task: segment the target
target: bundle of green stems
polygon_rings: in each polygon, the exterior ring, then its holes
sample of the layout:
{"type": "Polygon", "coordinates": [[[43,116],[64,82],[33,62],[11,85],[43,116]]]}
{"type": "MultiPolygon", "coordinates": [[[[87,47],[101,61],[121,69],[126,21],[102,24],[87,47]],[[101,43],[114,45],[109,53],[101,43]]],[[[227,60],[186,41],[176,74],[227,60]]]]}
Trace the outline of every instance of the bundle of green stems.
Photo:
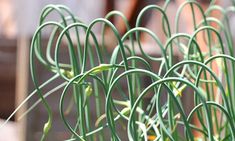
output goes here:
{"type": "Polygon", "coordinates": [[[229,19],[229,15],[235,11],[235,6],[224,8],[212,1],[205,11],[197,1],[185,1],[177,10],[174,26],[170,25],[167,11],[170,1],[166,1],[163,6],[149,5],[142,9],[137,18],[135,27],[131,28],[126,17],[120,11],[112,11],[103,18],[97,18],[89,24],[85,24],[66,7],[62,5],[48,5],[42,10],[39,25],[32,39],[30,54],[30,70],[35,89],[16,110],[12,115],[35,94],[39,96],[38,101],[31,105],[23,116],[33,110],[41,102],[48,114],[48,119],[45,123],[42,132],[41,141],[46,140],[53,125],[53,112],[46,98],[61,88],[59,107],[60,116],[66,130],[70,136],[67,141],[79,140],[84,141],[123,140],[123,137],[131,141],[148,140],[160,141],[173,140],[179,141],[186,140],[199,140],[220,141],[235,140],[235,57],[233,38],[229,19]],[[156,20],[161,26],[165,40],[163,42],[150,28],[140,26],[147,11],[155,12],[162,16],[156,20]],[[189,26],[181,24],[182,12],[188,5],[193,23],[193,30],[192,34],[180,32],[180,27],[189,26]],[[46,81],[39,84],[37,69],[37,62],[45,68],[53,75],[46,81]],[[124,35],[120,35],[118,29],[108,20],[112,17],[120,17],[127,29],[124,35]],[[154,55],[147,54],[140,36],[144,35],[151,37],[151,50],[154,55]],[[62,78],[63,82],[46,93],[42,89],[57,80],[62,78]],[[47,29],[51,29],[49,33],[49,40],[46,46],[42,45],[43,32],[47,29]],[[190,104],[191,110],[184,105],[183,97],[191,95],[190,104]],[[66,116],[71,112],[75,112],[75,124],[70,123],[66,116]],[[106,46],[107,35],[112,34],[113,47],[106,46]],[[67,63],[63,63],[61,53],[66,49],[68,54],[67,63]],[[51,20],[47,18],[52,13],[59,14],[59,20],[51,20]],[[93,31],[96,25],[102,25],[99,35],[93,31]],[[218,18],[210,15],[215,10],[222,15],[218,18]],[[199,23],[196,18],[198,14],[203,16],[199,23]],[[70,104],[64,102],[67,98],[71,99],[70,104]],[[200,13],[194,13],[196,8],[200,13]]]}

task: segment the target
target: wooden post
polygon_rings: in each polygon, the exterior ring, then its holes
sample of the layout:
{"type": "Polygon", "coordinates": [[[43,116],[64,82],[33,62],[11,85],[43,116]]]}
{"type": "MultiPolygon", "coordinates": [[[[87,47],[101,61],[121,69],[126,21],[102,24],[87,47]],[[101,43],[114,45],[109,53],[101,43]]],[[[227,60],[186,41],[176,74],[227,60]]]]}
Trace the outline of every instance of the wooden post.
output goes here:
{"type": "MultiPolygon", "coordinates": [[[[28,80],[29,68],[28,70],[29,62],[29,39],[25,36],[19,36],[17,40],[17,50],[16,69],[16,95],[15,99],[16,107],[27,97],[28,89],[28,80]]],[[[17,132],[19,133],[19,141],[25,141],[26,139],[26,116],[19,121],[17,121],[18,118],[26,111],[27,107],[27,102],[26,104],[22,106],[18,112],[16,113],[17,128],[18,128],[17,132]]]]}

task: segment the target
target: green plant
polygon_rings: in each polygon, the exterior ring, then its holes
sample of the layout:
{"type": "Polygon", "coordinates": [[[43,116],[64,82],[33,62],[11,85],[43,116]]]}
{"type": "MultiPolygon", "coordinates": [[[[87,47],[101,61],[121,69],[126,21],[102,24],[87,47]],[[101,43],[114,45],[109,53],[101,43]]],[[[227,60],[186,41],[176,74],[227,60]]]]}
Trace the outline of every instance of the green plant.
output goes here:
{"type": "MultiPolygon", "coordinates": [[[[155,5],[150,5],[144,8],[139,14],[135,28],[130,28],[127,20],[123,14],[117,11],[110,12],[105,18],[98,18],[88,25],[85,24],[70,12],[68,8],[62,5],[49,5],[44,8],[41,14],[39,26],[34,35],[32,41],[30,55],[30,67],[32,79],[36,89],[23,103],[36,93],[40,98],[34,105],[30,106],[26,114],[32,110],[41,101],[48,113],[48,121],[45,123],[41,140],[45,140],[50,130],[53,120],[53,113],[48,102],[45,98],[59,89],[64,88],[60,98],[59,109],[62,121],[71,135],[70,141],[75,140],[107,140],[106,132],[112,140],[120,140],[118,125],[127,132],[128,139],[133,141],[142,140],[213,140],[235,140],[235,63],[232,32],[229,23],[229,14],[235,11],[234,5],[224,9],[211,1],[210,5],[205,12],[197,1],[187,1],[180,6],[176,15],[175,29],[176,33],[173,33],[166,14],[167,7],[170,1],[166,1],[163,7],[155,5]],[[142,18],[146,12],[150,10],[158,12],[162,15],[161,24],[166,41],[164,44],[154,32],[147,28],[140,26],[142,18]],[[182,9],[186,6],[190,6],[192,14],[194,26],[194,31],[192,34],[180,33],[178,28],[182,9]],[[153,39],[156,44],[151,46],[160,52],[161,57],[151,56],[144,51],[140,37],[140,33],[145,33],[153,39]],[[73,105],[76,109],[76,124],[72,125],[67,121],[64,109],[65,107],[64,100],[70,91],[73,105]],[[54,75],[42,84],[38,83],[35,61],[38,61],[54,75]],[[113,33],[115,38],[116,46],[110,54],[105,47],[105,29],[108,27],[113,33]],[[120,16],[126,25],[127,31],[122,37],[115,26],[108,20],[112,16],[120,16]],[[193,108],[187,115],[181,99],[186,95],[194,95],[192,102],[193,108]],[[53,27],[45,50],[41,44],[42,33],[48,26],[53,27]],[[52,83],[56,79],[63,79],[64,82],[43,95],[42,88],[52,83]],[[65,44],[68,49],[69,63],[63,63],[60,54],[62,44],[65,44]],[[92,30],[94,26],[101,23],[102,25],[102,35],[100,41],[92,30]],[[57,21],[47,20],[48,15],[53,12],[59,13],[61,21],[57,21]],[[197,25],[196,20],[194,10],[196,7],[204,19],[197,25]],[[96,108],[96,122],[92,123],[90,109],[96,108]],[[212,11],[219,11],[223,18],[209,17],[212,11]],[[202,46],[199,42],[199,38],[203,38],[205,46],[208,52],[202,51],[202,46]],[[183,59],[179,61],[175,61],[176,53],[176,49],[183,59]],[[153,62],[159,65],[157,71],[151,63],[153,62]],[[143,80],[148,78],[150,84],[146,85],[143,80]],[[199,121],[197,124],[192,121],[193,116],[199,121]],[[194,131],[201,134],[196,139],[194,131]],[[123,83],[127,85],[127,90],[123,89],[123,83]],[[146,97],[151,97],[150,101],[146,103],[146,97]],[[211,26],[211,23],[216,24],[217,28],[211,26]],[[183,127],[184,131],[179,130],[179,127],[183,127]],[[85,33],[85,39],[80,38],[85,33]],[[165,102],[161,97],[166,96],[165,102]],[[95,107],[91,107],[94,102],[95,107]],[[138,47],[140,52],[136,51],[138,47]]],[[[68,114],[71,108],[67,108],[66,112],[68,114]]]]}

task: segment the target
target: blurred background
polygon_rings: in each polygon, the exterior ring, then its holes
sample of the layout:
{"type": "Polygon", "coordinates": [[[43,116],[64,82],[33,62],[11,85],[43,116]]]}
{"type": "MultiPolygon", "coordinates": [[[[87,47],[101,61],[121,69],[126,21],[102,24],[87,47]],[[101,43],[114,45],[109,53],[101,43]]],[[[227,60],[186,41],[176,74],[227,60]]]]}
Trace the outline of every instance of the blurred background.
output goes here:
{"type": "MultiPolygon", "coordinates": [[[[84,22],[88,24],[90,22],[94,19],[100,17],[104,17],[107,12],[115,9],[123,12],[128,19],[132,27],[135,25],[135,20],[140,10],[145,6],[149,4],[154,4],[163,5],[165,0],[98,0],[42,0],[0,0],[0,120],[0,125],[14,110],[33,89],[29,72],[28,56],[29,56],[30,41],[37,27],[41,10],[48,4],[63,4],[69,7],[73,13],[79,17],[84,22]]],[[[21,122],[16,122],[17,113],[5,127],[4,125],[4,130],[0,129],[0,141],[12,141],[37,140],[38,134],[42,127],[37,127],[37,123],[33,120],[22,119],[21,122]]],[[[146,19],[143,24],[153,30],[159,37],[164,42],[164,37],[162,34],[161,25],[155,21],[160,18],[160,14],[151,14],[146,15],[146,19]]],[[[185,0],[173,0],[170,4],[167,12],[170,22],[173,28],[174,19],[176,11],[179,6],[185,0]]],[[[121,34],[125,33],[124,24],[117,19],[110,19],[118,28],[121,34]]],[[[41,123],[40,121],[47,116],[40,116],[40,110],[38,110],[28,115],[35,118],[42,118],[37,121],[39,126],[41,123]]],[[[191,20],[188,16],[183,16],[183,25],[188,24],[190,25],[191,20]]],[[[186,32],[190,32],[192,28],[189,26],[185,27],[180,27],[180,30],[186,32]]],[[[228,0],[222,0],[217,3],[225,6],[229,4],[228,0]]],[[[201,0],[202,5],[206,8],[208,5],[208,0],[201,0]]],[[[47,74],[43,71],[39,71],[42,77],[47,76],[47,74]]],[[[99,27],[95,31],[99,34],[99,27]]],[[[58,17],[51,15],[52,19],[58,17]]],[[[231,17],[231,22],[235,21],[231,17]]],[[[143,40],[149,40],[143,37],[143,40]]],[[[20,110],[23,110],[27,107],[25,107],[20,110]]],[[[33,103],[29,103],[29,105],[33,103]]]]}

